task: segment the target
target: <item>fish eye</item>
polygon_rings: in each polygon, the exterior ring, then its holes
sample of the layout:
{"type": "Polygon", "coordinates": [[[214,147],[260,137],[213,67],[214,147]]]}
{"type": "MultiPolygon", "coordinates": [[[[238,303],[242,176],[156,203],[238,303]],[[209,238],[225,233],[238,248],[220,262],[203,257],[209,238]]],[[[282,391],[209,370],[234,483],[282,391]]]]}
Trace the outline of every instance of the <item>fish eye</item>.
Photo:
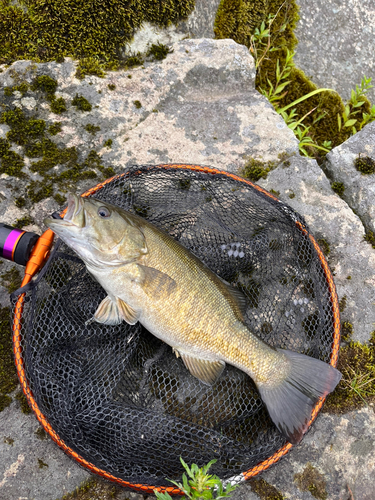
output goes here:
{"type": "Polygon", "coordinates": [[[111,213],[111,211],[106,207],[103,206],[99,208],[97,214],[102,218],[106,218],[110,217],[111,213]]]}

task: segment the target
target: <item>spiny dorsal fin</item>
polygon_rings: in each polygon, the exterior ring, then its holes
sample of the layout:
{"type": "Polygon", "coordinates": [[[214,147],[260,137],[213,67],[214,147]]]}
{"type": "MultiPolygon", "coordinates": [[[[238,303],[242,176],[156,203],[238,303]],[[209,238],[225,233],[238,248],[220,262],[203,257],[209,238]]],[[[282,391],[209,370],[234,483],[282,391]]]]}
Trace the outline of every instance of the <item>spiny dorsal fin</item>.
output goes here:
{"type": "Polygon", "coordinates": [[[171,277],[164,273],[154,268],[149,267],[145,266],[139,264],[138,267],[141,272],[141,276],[139,280],[139,283],[145,293],[149,296],[155,299],[165,298],[171,294],[176,290],[177,284],[171,277]]]}
{"type": "Polygon", "coordinates": [[[122,300],[117,297],[113,301],[111,297],[108,296],[102,300],[97,309],[94,316],[94,320],[102,324],[113,325],[120,324],[124,319],[128,324],[134,325],[138,321],[140,314],[122,300]]]}
{"type": "Polygon", "coordinates": [[[225,367],[225,361],[211,361],[198,358],[179,351],[179,353],[186,367],[190,372],[193,376],[197,378],[206,384],[211,385],[219,378],[225,367]]]}

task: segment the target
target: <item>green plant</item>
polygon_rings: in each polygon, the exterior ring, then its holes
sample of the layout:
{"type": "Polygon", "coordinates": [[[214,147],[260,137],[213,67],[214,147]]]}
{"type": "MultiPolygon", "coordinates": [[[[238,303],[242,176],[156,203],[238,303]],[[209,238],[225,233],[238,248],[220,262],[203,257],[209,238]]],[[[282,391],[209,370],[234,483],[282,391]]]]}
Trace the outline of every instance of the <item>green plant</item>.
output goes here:
{"type": "Polygon", "coordinates": [[[375,104],[370,109],[370,104],[365,95],[369,89],[374,88],[371,84],[372,78],[368,78],[364,76],[361,81],[361,86],[356,85],[356,89],[351,91],[351,97],[345,106],[345,109],[342,115],[337,114],[338,125],[339,131],[344,127],[349,129],[352,135],[363,128],[368,123],[375,120],[375,104]]]}
{"type": "Polygon", "coordinates": [[[352,93],[351,100],[346,106],[339,95],[329,89],[318,89],[293,62],[294,51],[297,41],[293,33],[298,17],[298,7],[294,0],[274,0],[270,2],[252,2],[248,0],[221,0],[214,28],[217,38],[230,38],[247,46],[254,58],[256,69],[256,89],[269,99],[299,140],[299,146],[301,154],[319,158],[347,139],[367,123],[375,119],[375,106],[371,106],[365,95],[371,85],[371,79],[364,77],[361,83],[352,93]]]}
{"type": "MultiPolygon", "coordinates": [[[[268,52],[273,52],[278,48],[271,45],[271,27],[278,14],[285,3],[285,1],[279,8],[275,15],[269,14],[266,22],[263,20],[260,27],[255,28],[254,32],[250,38],[250,51],[254,56],[256,68],[259,67],[266,56],[268,52]]],[[[288,22],[284,22],[279,29],[279,34],[285,31],[288,22]]]]}
{"type": "Polygon", "coordinates": [[[343,370],[343,383],[349,390],[354,391],[359,398],[367,405],[365,397],[370,397],[375,396],[375,384],[374,386],[375,378],[369,373],[357,373],[353,368],[349,366],[343,370]]]}
{"type": "MultiPolygon", "coordinates": [[[[293,131],[299,142],[299,149],[302,154],[306,156],[310,156],[306,148],[307,147],[320,150],[326,153],[330,151],[331,147],[331,141],[326,141],[321,145],[316,144],[309,134],[311,126],[307,126],[302,123],[307,116],[316,111],[316,106],[299,118],[296,106],[302,102],[319,93],[333,90],[326,88],[316,89],[302,96],[290,103],[282,107],[279,106],[280,101],[289,93],[286,89],[291,82],[289,78],[294,67],[293,58],[295,53],[286,49],[286,53],[284,66],[281,67],[279,58],[277,60],[275,74],[276,82],[274,85],[267,77],[268,88],[260,88],[261,93],[272,103],[275,109],[283,118],[288,127],[293,131]]],[[[324,113],[316,116],[313,123],[316,123],[324,117],[324,113]]],[[[266,48],[263,52],[261,58],[265,56],[265,50],[269,50],[268,43],[266,48]]],[[[260,66],[261,61],[257,61],[256,66],[260,66]]]]}
{"type": "MultiPolygon", "coordinates": [[[[169,480],[172,484],[176,485],[186,496],[181,499],[201,499],[208,500],[213,499],[218,500],[224,498],[228,498],[238,485],[232,485],[228,483],[225,488],[220,478],[215,475],[206,474],[210,468],[217,460],[212,460],[206,465],[200,468],[195,464],[192,464],[191,469],[181,457],[180,460],[186,472],[182,476],[182,484],[175,481],[169,480]]],[[[171,500],[169,493],[162,493],[155,491],[154,492],[158,500],[171,500]]]]}

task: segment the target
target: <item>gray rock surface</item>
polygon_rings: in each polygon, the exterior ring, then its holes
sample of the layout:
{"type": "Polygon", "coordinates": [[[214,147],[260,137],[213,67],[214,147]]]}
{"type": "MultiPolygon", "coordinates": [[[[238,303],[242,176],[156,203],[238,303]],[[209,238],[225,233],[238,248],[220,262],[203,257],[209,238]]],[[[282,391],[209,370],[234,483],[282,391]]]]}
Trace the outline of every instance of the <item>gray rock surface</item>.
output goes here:
{"type": "MultiPolygon", "coordinates": [[[[316,239],[323,239],[328,243],[330,250],[328,261],[334,273],[339,300],[346,296],[346,306],[342,313],[341,321],[348,321],[354,325],[354,338],[365,343],[374,329],[375,319],[375,252],[371,245],[364,240],[365,233],[363,225],[359,217],[355,214],[347,203],[334,193],[326,176],[314,160],[301,157],[292,157],[288,167],[281,165],[270,173],[266,179],[258,183],[268,190],[274,189],[280,192],[280,199],[291,206],[299,213],[303,215],[316,239]]],[[[375,187],[375,178],[372,182],[373,190],[375,187]]]]}
{"type": "MultiPolygon", "coordinates": [[[[35,74],[48,74],[58,80],[57,96],[64,96],[68,104],[68,111],[60,116],[52,114],[47,103],[14,95],[14,105],[27,109],[31,107],[39,117],[50,123],[58,119],[63,121],[63,131],[53,139],[68,146],[76,145],[83,154],[93,149],[101,153],[104,166],[113,165],[118,173],[131,164],[170,162],[204,164],[234,172],[244,165],[248,156],[279,164],[260,185],[280,192],[280,197],[304,216],[317,238],[325,238],[331,246],[329,261],[334,270],[339,297],[347,296],[347,306],[342,316],[353,323],[355,338],[365,341],[374,328],[375,252],[363,239],[364,231],[362,222],[345,201],[332,191],[329,180],[314,160],[299,157],[296,139],[272,108],[254,89],[254,64],[246,48],[228,40],[188,40],[175,43],[173,53],[160,63],[150,63],[126,73],[109,73],[105,79],[90,76],[81,82],[75,78],[74,62],[40,64],[33,68],[28,61],[17,62],[0,74],[0,85],[13,85],[10,68],[22,72],[29,82],[35,74]],[[83,94],[93,105],[91,113],[79,113],[70,105],[75,93],[83,94]],[[89,122],[101,127],[100,133],[92,137],[83,128],[89,122]],[[102,148],[104,140],[113,139],[112,149],[102,148]],[[286,153],[290,157],[280,164],[279,153],[286,153]],[[108,90],[108,84],[117,85],[114,91],[108,90]],[[141,107],[137,108],[133,101],[140,101],[141,107]]],[[[324,478],[329,500],[344,500],[349,498],[347,484],[352,490],[356,500],[371,500],[375,463],[372,457],[375,438],[375,418],[372,406],[340,417],[322,413],[305,439],[274,467],[263,474],[264,479],[278,488],[285,497],[294,500],[312,500],[311,492],[299,490],[294,479],[310,462],[324,478]]],[[[81,484],[89,475],[59,449],[50,439],[42,440],[35,433],[40,427],[34,415],[22,415],[15,400],[0,416],[0,500],[55,500],[81,484]]],[[[28,212],[15,206],[11,178],[3,174],[0,178],[0,217],[10,224],[28,212]]],[[[43,217],[57,208],[55,200],[48,199],[34,205],[32,213],[36,220],[35,230],[41,231],[43,217]]],[[[232,495],[235,500],[254,500],[258,497],[246,482],[232,495]]],[[[96,182],[83,180],[75,189],[80,192],[96,182]]],[[[8,129],[1,124],[0,135],[4,137],[8,129]]],[[[26,164],[24,172],[33,177],[26,164]]]]}
{"type": "Polygon", "coordinates": [[[355,168],[355,160],[359,158],[370,158],[374,163],[374,171],[375,169],[375,122],[372,122],[362,130],[350,138],[327,155],[327,160],[325,164],[325,168],[330,178],[335,182],[340,182],[344,184],[345,188],[342,197],[361,220],[368,231],[375,232],[375,172],[371,174],[363,174],[355,168]]]}
{"type": "MultiPolygon", "coordinates": [[[[372,77],[375,84],[375,64],[373,55],[375,50],[375,5],[373,0],[302,0],[298,1],[300,19],[295,30],[295,34],[299,42],[296,50],[295,65],[300,68],[320,87],[326,87],[334,89],[346,100],[350,98],[350,91],[359,85],[363,76],[372,77]]],[[[375,101],[375,90],[371,89],[368,94],[370,101],[375,101]]]]}
{"type": "Polygon", "coordinates": [[[322,485],[325,489],[329,500],[350,500],[348,485],[355,500],[373,500],[374,496],[375,472],[374,450],[375,442],[375,418],[373,406],[341,416],[321,414],[311,430],[300,445],[294,448],[273,468],[261,475],[266,481],[277,487],[287,499],[310,500],[314,498],[324,498],[323,496],[317,497],[310,492],[301,490],[295,480],[295,474],[303,473],[309,463],[316,469],[321,476],[322,485]]]}

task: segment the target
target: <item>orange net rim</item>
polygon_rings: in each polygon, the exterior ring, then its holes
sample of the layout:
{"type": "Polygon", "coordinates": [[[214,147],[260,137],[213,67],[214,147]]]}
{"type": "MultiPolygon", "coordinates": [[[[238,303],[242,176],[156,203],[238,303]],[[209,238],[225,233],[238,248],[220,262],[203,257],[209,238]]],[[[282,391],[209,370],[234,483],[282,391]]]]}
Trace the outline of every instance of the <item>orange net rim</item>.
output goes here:
{"type": "MultiPolygon", "coordinates": [[[[180,495],[184,493],[178,488],[147,485],[128,482],[101,469],[85,459],[68,446],[64,442],[57,434],[39,408],[34,398],[27,382],[22,355],[21,338],[21,323],[25,293],[19,296],[15,308],[13,327],[13,348],[18,377],[23,391],[39,422],[55,443],[68,455],[77,461],[81,466],[98,475],[121,486],[152,495],[155,490],[159,492],[167,492],[172,495],[180,495]]],[[[332,275],[325,257],[316,240],[299,221],[295,222],[301,232],[308,235],[319,257],[329,290],[334,321],[334,331],[330,363],[334,368],[337,364],[340,341],[340,318],[338,298],[332,275]]],[[[25,275],[21,286],[26,285],[45,263],[53,243],[54,234],[49,228],[39,239],[33,250],[25,269],[25,275]]],[[[167,170],[176,168],[214,174],[223,174],[237,181],[247,184],[272,199],[278,201],[276,197],[261,187],[235,174],[209,167],[186,164],[161,164],[154,167],[167,170]]],[[[271,456],[250,469],[242,473],[243,479],[247,480],[264,471],[277,462],[290,451],[293,446],[291,443],[287,443],[271,456]]],[[[114,180],[129,175],[125,172],[108,179],[87,190],[82,196],[86,197],[95,193],[114,180]]],[[[308,428],[313,424],[326,398],[320,398],[313,409],[308,428]]],[[[61,214],[65,214],[66,208],[61,214]]]]}

